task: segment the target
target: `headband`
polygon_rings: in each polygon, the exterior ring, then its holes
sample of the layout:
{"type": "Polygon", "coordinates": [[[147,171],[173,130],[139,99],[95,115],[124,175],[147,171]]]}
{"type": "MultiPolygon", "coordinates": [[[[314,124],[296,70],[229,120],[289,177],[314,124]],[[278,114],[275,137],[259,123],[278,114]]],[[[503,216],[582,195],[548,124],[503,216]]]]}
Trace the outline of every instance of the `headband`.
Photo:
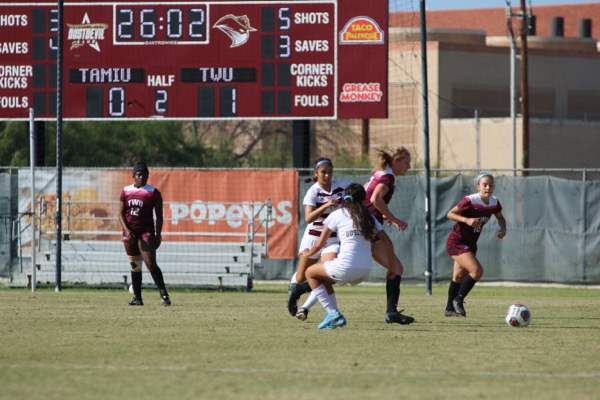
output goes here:
{"type": "Polygon", "coordinates": [[[314,169],[315,170],[317,170],[321,165],[326,164],[331,164],[333,167],[333,164],[331,160],[327,159],[322,159],[315,164],[314,169]]]}
{"type": "Polygon", "coordinates": [[[345,200],[347,200],[352,202],[353,201],[353,197],[351,195],[347,195],[342,198],[345,200]]]}
{"type": "Polygon", "coordinates": [[[476,183],[480,183],[479,182],[483,177],[487,177],[486,176],[491,178],[494,179],[493,175],[487,172],[486,172],[479,174],[476,178],[476,183]]]}

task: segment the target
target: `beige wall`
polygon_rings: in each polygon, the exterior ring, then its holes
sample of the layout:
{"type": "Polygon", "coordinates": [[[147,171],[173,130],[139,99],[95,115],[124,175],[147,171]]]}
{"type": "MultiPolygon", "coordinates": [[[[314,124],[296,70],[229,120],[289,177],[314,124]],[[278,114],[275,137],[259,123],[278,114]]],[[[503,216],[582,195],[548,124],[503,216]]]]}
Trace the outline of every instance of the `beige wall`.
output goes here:
{"type": "MultiPolygon", "coordinates": [[[[445,168],[478,168],[484,170],[513,168],[513,144],[512,123],[510,118],[500,118],[496,119],[482,119],[479,128],[479,151],[477,145],[477,131],[475,121],[471,119],[445,119],[440,121],[440,164],[445,168]]],[[[588,123],[575,121],[563,122],[550,120],[532,119],[530,123],[530,168],[600,168],[600,123],[588,123]]],[[[523,144],[521,120],[517,118],[515,139],[516,145],[516,168],[522,168],[523,144]]]]}
{"type": "MultiPolygon", "coordinates": [[[[515,160],[517,169],[522,167],[523,147],[520,118],[516,122],[516,132],[513,136],[510,112],[510,42],[497,40],[493,46],[484,44],[495,41],[481,42],[481,31],[471,31],[471,37],[464,31],[438,30],[427,38],[437,40],[427,42],[430,161],[432,167],[447,168],[512,168],[515,160]],[[480,115],[479,146],[477,142],[477,129],[473,118],[476,107],[480,115]]],[[[530,124],[529,163],[530,168],[600,168],[599,158],[596,153],[600,146],[600,53],[587,46],[589,39],[568,39],[572,42],[557,38],[534,38],[528,53],[529,66],[530,124]],[[586,122],[584,117],[594,122],[586,122]]],[[[420,78],[420,62],[414,62],[412,68],[390,75],[390,98],[393,94],[394,82],[420,78]]],[[[395,63],[408,57],[407,52],[413,53],[413,58],[420,60],[420,47],[390,48],[390,59],[395,63]]],[[[416,154],[422,157],[423,135],[422,118],[418,118],[416,128],[420,146],[415,144],[416,154]]],[[[517,99],[519,95],[520,69],[518,60],[515,64],[515,82],[517,99]]],[[[420,89],[412,100],[421,111],[420,89]]],[[[520,116],[520,105],[517,101],[516,112],[520,116]]]]}

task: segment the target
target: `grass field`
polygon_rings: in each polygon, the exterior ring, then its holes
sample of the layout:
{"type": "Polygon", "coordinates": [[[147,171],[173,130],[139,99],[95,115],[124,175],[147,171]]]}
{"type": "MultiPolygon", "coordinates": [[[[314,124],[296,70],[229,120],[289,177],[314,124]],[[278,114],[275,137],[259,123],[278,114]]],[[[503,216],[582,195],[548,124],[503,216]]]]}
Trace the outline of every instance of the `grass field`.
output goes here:
{"type": "Polygon", "coordinates": [[[404,286],[400,305],[417,320],[411,326],[389,325],[382,321],[385,301],[384,286],[338,287],[338,302],[349,323],[345,328],[325,332],[315,328],[324,315],[318,303],[304,323],[289,316],[285,307],[287,286],[257,284],[252,292],[208,292],[172,291],[172,307],[161,307],[156,291],[145,290],[145,307],[127,307],[131,295],[123,290],[65,289],[59,293],[50,290],[0,289],[0,399],[453,399],[600,399],[600,289],[477,286],[466,300],[467,318],[443,317],[447,286],[434,286],[432,296],[426,296],[423,286],[404,286]],[[503,320],[505,308],[516,301],[529,305],[534,318],[528,328],[510,328],[503,320]]]}

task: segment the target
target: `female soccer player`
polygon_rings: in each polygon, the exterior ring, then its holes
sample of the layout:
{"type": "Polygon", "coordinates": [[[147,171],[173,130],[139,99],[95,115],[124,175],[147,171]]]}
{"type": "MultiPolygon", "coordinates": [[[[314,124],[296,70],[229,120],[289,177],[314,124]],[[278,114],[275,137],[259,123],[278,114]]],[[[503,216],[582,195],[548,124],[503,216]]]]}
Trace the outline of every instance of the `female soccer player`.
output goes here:
{"type": "Polygon", "coordinates": [[[123,230],[122,241],[131,266],[132,287],[135,298],[128,305],[135,306],[143,306],[142,294],[142,259],[160,292],[161,301],[164,306],[170,306],[171,302],[165,286],[162,272],[156,262],[156,249],[160,246],[163,221],[163,202],[161,193],[158,189],[147,183],[149,176],[149,171],[146,163],[138,162],[133,166],[133,176],[134,184],[124,187],[120,195],[120,207],[119,220],[123,230]],[[157,215],[155,223],[153,214],[157,215]]]}
{"type": "Polygon", "coordinates": [[[489,173],[482,173],[477,176],[475,181],[478,192],[465,197],[447,213],[447,218],[457,222],[452,229],[447,239],[445,252],[453,258],[453,276],[449,286],[447,304],[444,316],[450,317],[455,316],[467,316],[464,307],[464,299],[483,275],[483,268],[476,257],[477,249],[477,242],[484,226],[494,214],[500,227],[497,236],[501,240],[506,234],[506,222],[502,212],[502,207],[499,201],[493,194],[495,188],[494,177],[489,173]]]}
{"type": "MultiPolygon", "coordinates": [[[[391,154],[383,150],[378,150],[379,162],[376,170],[372,175],[369,181],[365,184],[366,196],[365,205],[378,221],[382,225],[384,220],[389,224],[394,226],[401,231],[405,231],[408,227],[407,223],[397,218],[388,207],[395,190],[395,177],[404,175],[410,168],[411,156],[409,151],[403,147],[399,147],[391,154]]],[[[390,256],[384,243],[375,240],[372,249],[372,254],[374,259],[388,270],[386,285],[387,307],[385,318],[386,323],[398,323],[404,325],[414,322],[414,318],[402,314],[397,310],[400,294],[401,277],[405,268],[396,255],[390,256]]]]}
{"type": "MultiPolygon", "coordinates": [[[[333,162],[327,158],[319,158],[314,165],[314,178],[308,178],[307,182],[316,182],[308,189],[303,201],[305,212],[305,220],[307,224],[300,246],[300,250],[311,248],[321,235],[323,228],[323,221],[331,212],[340,207],[341,200],[345,189],[351,182],[343,180],[339,181],[333,180],[333,162]]],[[[325,261],[335,258],[339,250],[339,238],[334,234],[329,239],[321,250],[310,257],[300,255],[297,272],[292,276],[288,296],[288,310],[291,315],[303,320],[307,317],[309,308],[317,301],[316,296],[312,295],[308,298],[301,309],[297,310],[297,303],[301,295],[311,290],[305,279],[306,269],[320,260],[325,261]]]]}
{"type": "Polygon", "coordinates": [[[336,232],[340,242],[340,247],[338,256],[332,260],[316,263],[306,270],[306,276],[314,294],[325,309],[326,315],[323,321],[318,325],[319,329],[333,329],[346,325],[346,320],[337,307],[337,301],[333,287],[334,283],[356,285],[368,277],[372,267],[371,244],[376,238],[387,248],[388,257],[392,257],[394,253],[391,241],[383,230],[381,225],[362,204],[366,195],[364,188],[358,184],[352,183],[346,189],[341,209],[334,211],[325,219],[322,233],[317,242],[311,248],[302,250],[303,256],[308,258],[319,252],[326,244],[331,235],[336,232]]]}

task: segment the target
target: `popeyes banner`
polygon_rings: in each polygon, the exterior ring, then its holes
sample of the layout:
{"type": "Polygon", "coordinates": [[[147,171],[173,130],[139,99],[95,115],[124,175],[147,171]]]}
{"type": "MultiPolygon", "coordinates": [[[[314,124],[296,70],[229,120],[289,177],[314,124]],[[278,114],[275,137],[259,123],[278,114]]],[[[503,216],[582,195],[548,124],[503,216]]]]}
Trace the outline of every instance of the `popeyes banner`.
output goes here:
{"type": "MultiPolygon", "coordinates": [[[[269,198],[272,205],[272,217],[268,227],[269,257],[275,259],[292,259],[296,257],[298,216],[298,172],[291,170],[190,170],[150,169],[149,183],[162,192],[164,217],[163,232],[165,241],[243,241],[248,231],[248,223],[269,198]]],[[[67,169],[63,171],[62,232],[80,232],[82,237],[95,240],[119,240],[113,233],[121,231],[118,221],[119,198],[122,188],[133,183],[131,170],[67,169]]],[[[55,232],[56,198],[56,171],[40,169],[35,175],[36,199],[44,198],[45,212],[41,219],[42,232],[55,232]]],[[[30,170],[19,170],[19,209],[22,214],[29,210],[31,202],[31,179],[30,170]]],[[[267,211],[264,207],[256,221],[264,220],[267,211]]],[[[24,242],[31,241],[31,232],[24,231],[24,242]]]]}

